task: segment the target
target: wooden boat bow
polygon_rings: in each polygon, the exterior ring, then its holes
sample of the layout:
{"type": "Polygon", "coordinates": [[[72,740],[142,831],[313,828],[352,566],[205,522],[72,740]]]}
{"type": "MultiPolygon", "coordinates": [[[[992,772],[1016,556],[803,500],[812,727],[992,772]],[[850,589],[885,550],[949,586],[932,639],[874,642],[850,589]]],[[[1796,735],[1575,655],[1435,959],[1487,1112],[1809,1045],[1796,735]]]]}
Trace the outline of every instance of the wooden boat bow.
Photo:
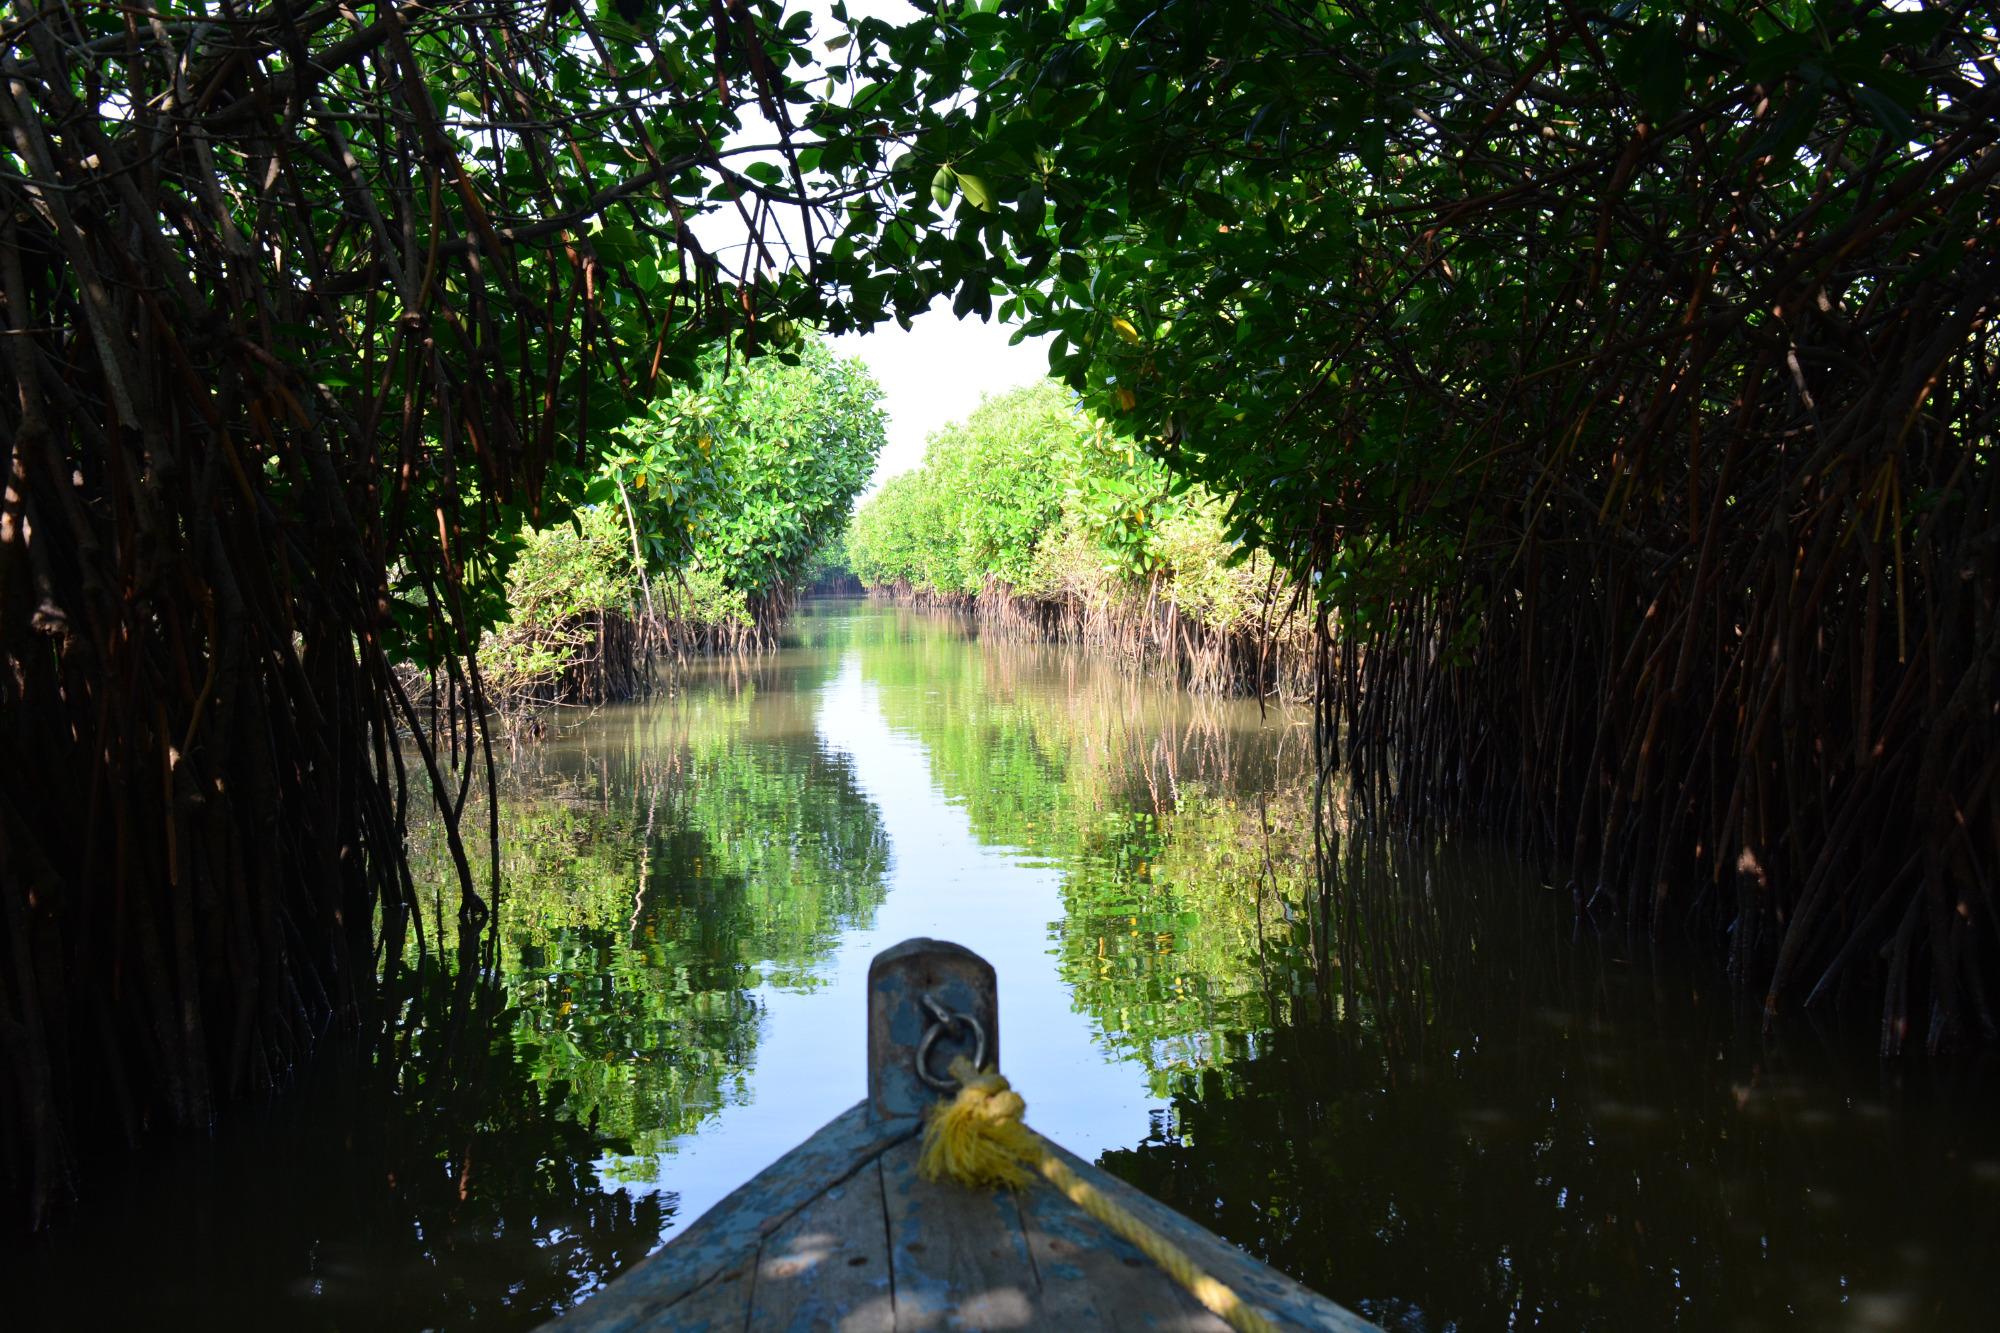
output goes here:
{"type": "MultiPolygon", "coordinates": [[[[905,1330],[1091,1327],[1225,1333],[1231,1327],[1140,1250],[1039,1176],[1024,1188],[973,1188],[927,1177],[918,1168],[924,1114],[953,1088],[941,1074],[956,1057],[995,1068],[1000,1048],[996,977],[990,964],[963,946],[918,937],[882,952],[869,967],[868,1095],[713,1207],[657,1252],[547,1328],[557,1333],[634,1333],[657,1330],[824,1329],[876,1333],[905,1330]]],[[[1374,1327],[1148,1196],[1040,1138],[1056,1168],[1152,1235],[1229,1293],[1264,1327],[1360,1332],[1374,1327]]]]}

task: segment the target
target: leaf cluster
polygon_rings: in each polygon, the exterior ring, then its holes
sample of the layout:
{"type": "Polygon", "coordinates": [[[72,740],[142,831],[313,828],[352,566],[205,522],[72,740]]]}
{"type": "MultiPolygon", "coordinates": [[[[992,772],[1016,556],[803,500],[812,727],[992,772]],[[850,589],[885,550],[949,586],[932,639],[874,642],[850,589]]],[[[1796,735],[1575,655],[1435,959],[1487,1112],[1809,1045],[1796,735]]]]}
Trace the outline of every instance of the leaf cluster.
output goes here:
{"type": "Polygon", "coordinates": [[[1224,534],[1224,506],[1080,408],[1074,394],[1051,380],[997,395],[932,436],[920,467],[892,478],[854,514],[847,539],[848,558],[862,583],[949,596],[971,595],[995,585],[1022,596],[1100,603],[1144,599],[1149,591],[1209,628],[1230,632],[1253,624],[1260,613],[1290,592],[1250,552],[1224,534]]]}
{"type": "Polygon", "coordinates": [[[1693,918],[1769,996],[1833,997],[1864,975],[1881,982],[1885,1050],[1928,1017],[1931,1040],[2000,1029],[1991,1005],[2000,716],[1985,708],[2000,662],[1992,605],[2000,258],[1991,222],[2000,144],[2000,77],[1990,5],[1732,1],[1595,8],[1559,3],[1068,0],[1054,4],[947,5],[891,37],[897,79],[954,95],[913,99],[911,144],[878,208],[850,210],[846,246],[886,271],[941,276],[961,311],[993,311],[1053,340],[1053,367],[1088,405],[1172,469],[1226,499],[1228,537],[1270,551],[1315,597],[1341,643],[1324,680],[1328,734],[1377,809],[1509,831],[1577,882],[1580,902],[1607,898],[1656,929],[1677,928],[1676,896],[1703,905],[1693,918]],[[1900,830],[1857,860],[1851,831],[1863,813],[1900,830]]]}

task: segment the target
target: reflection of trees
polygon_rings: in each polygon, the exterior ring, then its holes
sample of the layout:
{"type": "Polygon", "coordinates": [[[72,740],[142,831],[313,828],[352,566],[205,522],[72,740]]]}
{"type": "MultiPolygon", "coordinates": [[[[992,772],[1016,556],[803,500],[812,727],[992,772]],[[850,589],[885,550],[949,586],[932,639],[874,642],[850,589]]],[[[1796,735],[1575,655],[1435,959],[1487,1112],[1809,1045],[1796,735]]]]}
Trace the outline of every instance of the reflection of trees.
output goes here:
{"type": "Polygon", "coordinates": [[[604,1148],[599,1135],[557,1112],[562,1090],[546,1085],[515,1057],[514,1018],[496,989],[458,985],[436,975],[392,979],[383,998],[400,1020],[368,1042],[325,1053],[299,1088],[262,1117],[242,1117],[209,1145],[184,1147],[105,1191],[86,1225],[7,1282],[12,1327],[279,1328],[529,1328],[649,1252],[672,1213],[671,1199],[604,1191],[591,1164],[604,1148]],[[146,1249],[133,1281],[104,1281],[106,1259],[136,1246],[146,1249]]]}
{"type": "Polygon", "coordinates": [[[757,1006],[749,993],[767,976],[779,985],[810,985],[813,967],[843,930],[863,924],[880,900],[888,850],[875,811],[855,788],[849,766],[816,746],[804,695],[751,682],[733,690],[686,694],[636,715],[627,734],[551,756],[549,782],[508,821],[522,866],[511,875],[518,909],[503,934],[503,969],[523,1014],[524,1053],[544,1080],[568,1082],[571,1113],[594,1118],[644,1152],[659,1151],[740,1091],[756,1039],[757,1006]]]}
{"type": "Polygon", "coordinates": [[[889,722],[926,745],[933,775],[985,842],[1024,849],[1060,868],[1065,909],[1059,940],[1061,973],[1111,1049],[1143,1065],[1167,1108],[1147,1141],[1103,1164],[1262,1257],[1394,1328],[1705,1326],[1949,1325],[1948,1312],[1986,1309],[1980,1256],[2000,1242],[1990,1186],[1949,1156],[1991,1161],[1987,1130],[1927,1111],[1892,1117],[1881,1085],[1835,1052],[1765,1045],[1725,990],[1688,980],[1671,960],[1627,959],[1592,936],[1572,939],[1570,910],[1502,860],[1360,833],[1335,789],[1320,879],[1308,779],[1261,735],[1069,655],[991,642],[975,647],[907,617],[893,647],[862,653],[889,722]]]}
{"type": "Polygon", "coordinates": [[[517,1055],[544,1087],[561,1087],[563,1114],[614,1139],[642,1164],[741,1093],[757,1040],[758,985],[811,986],[816,965],[844,930],[865,925],[881,898],[888,849],[876,812],[855,786],[847,760],[822,750],[814,733],[811,689],[824,679],[824,661],[777,657],[756,668],[735,664],[657,704],[609,715],[532,753],[516,769],[502,794],[503,870],[508,889],[500,931],[499,972],[517,1016],[517,1055]]]}
{"type": "MultiPolygon", "coordinates": [[[[97,1193],[130,1211],[103,1211],[101,1238],[74,1236],[12,1284],[9,1312],[28,1311],[23,1327],[68,1326],[81,1299],[103,1323],[216,1327],[530,1327],[650,1249],[672,1216],[673,1194],[606,1190],[599,1163],[632,1172],[740,1090],[757,1045],[758,985],[805,986],[841,931],[866,924],[882,896],[887,840],[845,761],[818,747],[811,708],[831,660],[810,651],[730,665],[655,705],[612,712],[522,755],[504,779],[499,817],[505,890],[489,956],[446,967],[413,951],[388,959],[387,1001],[374,1043],[316,1065],[309,1084],[263,1119],[242,1119],[213,1148],[169,1157],[183,1179],[97,1193]],[[105,1293],[98,1270],[137,1238],[162,1257],[142,1270],[172,1278],[105,1293]],[[219,1235],[186,1219],[216,1219],[219,1235]]],[[[436,828],[416,818],[411,844],[415,872],[448,888],[422,925],[432,941],[451,939],[452,870],[436,828]]],[[[484,811],[468,811],[463,826],[484,829],[484,811]]]]}
{"type": "Polygon", "coordinates": [[[1299,910],[1308,863],[1296,853],[1311,834],[1304,796],[1294,788],[1259,800],[1189,783],[1170,812],[1109,813],[1065,878],[1061,953],[1064,978],[1075,990],[1077,1006],[1095,1017],[1107,1044],[1148,1068],[1155,1096],[1165,1097],[1181,1077],[1204,1068],[1224,1067],[1243,1053],[1281,1007],[1271,994],[1271,980],[1295,963],[1305,933],[1299,910]]]}
{"type": "Polygon", "coordinates": [[[1162,1097],[1174,1073],[1214,1065],[1268,1023],[1263,943],[1296,935],[1311,847],[1305,800],[1308,760],[1297,728],[1259,725],[1255,704],[1190,698],[1070,651],[989,639],[975,643],[924,616],[903,616],[883,648],[862,643],[862,673],[878,687],[886,721],[924,742],[935,782],[966,809],[975,837],[1047,858],[1061,869],[1065,916],[1059,926],[1062,974],[1111,1047],[1145,1065],[1162,1097]]]}
{"type": "Polygon", "coordinates": [[[1137,1149],[1106,1154],[1105,1166],[1264,1258],[1392,1328],[1496,1327],[1509,1322],[1567,1327],[1831,1325],[1856,1293],[1889,1288],[1906,1323],[1924,1311],[1981,1309],[1976,1277],[1925,1254],[1969,1216],[1992,1237],[1991,1211],[1935,1144],[1895,1144],[1875,1086],[1856,1087],[1839,1059],[1767,1047],[1728,995],[1569,936],[1569,907],[1525,885],[1510,867],[1435,848],[1348,835],[1336,854],[1326,896],[1327,929],[1268,938],[1263,973],[1270,1028],[1237,1035],[1225,1065],[1175,1075],[1171,1111],[1137,1149]],[[1896,1150],[1913,1172],[1894,1178],[1882,1168],[1896,1150]]]}
{"type": "Polygon", "coordinates": [[[1264,789],[1303,762],[1304,732],[1296,727],[1257,728],[1255,704],[1188,696],[1064,649],[991,637],[975,640],[937,617],[908,612],[882,618],[857,640],[863,676],[878,688],[885,721],[924,743],[933,777],[950,797],[964,804],[979,839],[1055,856],[1069,853],[1102,812],[1144,809],[1160,814],[1172,809],[1184,784],[1197,782],[1219,790],[1264,789]]]}

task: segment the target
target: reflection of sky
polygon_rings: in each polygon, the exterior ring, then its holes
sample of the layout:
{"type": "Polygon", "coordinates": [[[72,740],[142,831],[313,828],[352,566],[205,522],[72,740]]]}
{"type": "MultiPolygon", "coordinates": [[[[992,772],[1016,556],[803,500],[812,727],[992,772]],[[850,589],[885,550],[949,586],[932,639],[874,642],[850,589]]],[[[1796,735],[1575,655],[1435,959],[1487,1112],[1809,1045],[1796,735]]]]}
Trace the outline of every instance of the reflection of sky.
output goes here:
{"type": "Polygon", "coordinates": [[[1063,917],[1058,872],[1004,849],[981,846],[972,835],[965,810],[949,802],[932,779],[927,752],[917,739],[891,730],[883,716],[878,686],[863,681],[858,650],[849,649],[817,700],[816,731],[826,750],[850,759],[858,789],[876,806],[891,849],[888,892],[870,930],[847,936],[816,971],[823,983],[808,993],[762,986],[753,995],[764,1016],[746,1094],[661,1159],[657,1186],[679,1195],[678,1222],[684,1225],[863,1096],[865,1076],[865,981],[869,962],[878,952],[908,937],[926,935],[967,944],[994,964],[999,982],[1002,1069],[1028,1100],[1030,1123],[1086,1158],[1145,1139],[1152,1107],[1141,1067],[1113,1061],[1093,1040],[1091,1019],[1072,1010],[1071,992],[1059,977],[1050,928],[1063,917]]]}

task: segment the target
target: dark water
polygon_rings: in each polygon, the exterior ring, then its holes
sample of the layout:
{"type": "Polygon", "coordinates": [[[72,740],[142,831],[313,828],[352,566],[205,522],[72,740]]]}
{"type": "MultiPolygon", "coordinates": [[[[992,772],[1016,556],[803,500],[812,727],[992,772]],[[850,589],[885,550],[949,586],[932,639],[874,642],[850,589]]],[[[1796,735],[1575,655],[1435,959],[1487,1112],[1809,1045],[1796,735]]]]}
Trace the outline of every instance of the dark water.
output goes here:
{"type": "MultiPolygon", "coordinates": [[[[525,1328],[590,1292],[861,1094],[863,978],[871,954],[911,934],[952,937],[981,950],[999,969],[1006,1066],[1039,1128],[1389,1328],[1989,1328],[2000,1287],[2000,1098],[1986,1063],[1874,1062],[1863,1014],[1827,1033],[1800,1024],[1767,1041],[1738,997],[1706,971],[1633,952],[1616,933],[1577,935],[1564,902],[1496,857],[1345,834],[1324,898],[1310,876],[1309,740],[1295,720],[1170,693],[1063,650],[971,641],[953,622],[837,602],[801,618],[794,647],[753,667],[705,671],[668,700],[597,714],[515,760],[500,801],[508,889],[495,972],[421,986],[373,1039],[336,1053],[278,1105],[233,1116],[209,1141],[155,1143],[91,1185],[91,1202],[57,1234],[0,1260],[0,1327],[525,1328]]],[[[440,850],[418,845],[427,873],[444,883],[440,850]]]]}

